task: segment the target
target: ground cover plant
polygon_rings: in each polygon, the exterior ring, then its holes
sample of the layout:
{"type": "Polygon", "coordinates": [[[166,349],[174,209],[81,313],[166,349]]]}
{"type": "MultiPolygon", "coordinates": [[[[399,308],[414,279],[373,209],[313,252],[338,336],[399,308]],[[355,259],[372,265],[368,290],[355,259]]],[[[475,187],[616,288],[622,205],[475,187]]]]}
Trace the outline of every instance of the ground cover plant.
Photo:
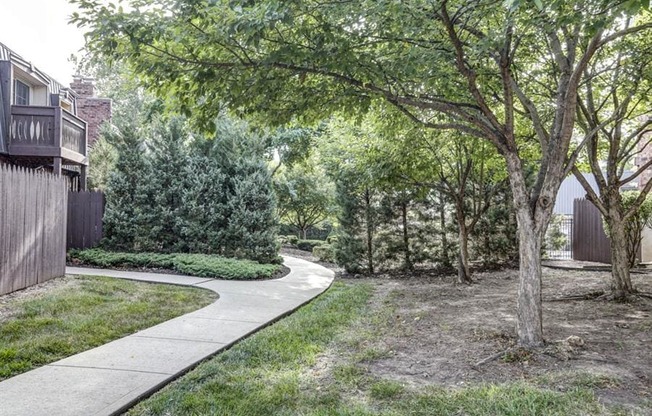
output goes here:
{"type": "Polygon", "coordinates": [[[81,276],[56,279],[23,291],[0,297],[0,380],[14,376],[18,374],[98,346],[208,305],[215,300],[216,294],[206,290],[98,277],[81,276]]]}
{"type": "MultiPolygon", "coordinates": [[[[595,322],[594,302],[545,302],[551,336],[565,340],[570,334],[580,334],[586,344],[568,349],[569,345],[551,340],[549,354],[535,354],[518,350],[478,366],[478,361],[517,342],[510,330],[514,323],[512,297],[517,288],[517,272],[509,271],[477,274],[483,285],[451,286],[454,276],[339,281],[322,296],[284,320],[256,334],[176,381],[132,409],[130,415],[199,414],[260,415],[449,415],[646,415],[651,409],[649,351],[645,349],[645,337],[650,335],[649,305],[599,303],[600,313],[609,317],[595,322]],[[623,312],[639,316],[627,328],[615,326],[623,312]],[[610,362],[629,363],[616,368],[610,362]],[[434,297],[438,300],[431,304],[425,300],[434,297]],[[623,337],[623,332],[632,333],[629,338],[623,337]]],[[[608,283],[608,273],[601,273],[597,281],[592,273],[580,273],[578,287],[564,272],[545,270],[544,279],[557,283],[544,293],[547,300],[567,291],[608,283]]]]}
{"type": "Polygon", "coordinates": [[[280,264],[261,264],[254,261],[228,258],[215,255],[175,253],[168,254],[156,253],[141,253],[113,252],[95,248],[83,250],[71,250],[68,254],[68,261],[76,265],[88,265],[109,268],[130,268],[163,269],[194,276],[224,279],[247,280],[271,278],[279,275],[283,268],[280,264]]]}

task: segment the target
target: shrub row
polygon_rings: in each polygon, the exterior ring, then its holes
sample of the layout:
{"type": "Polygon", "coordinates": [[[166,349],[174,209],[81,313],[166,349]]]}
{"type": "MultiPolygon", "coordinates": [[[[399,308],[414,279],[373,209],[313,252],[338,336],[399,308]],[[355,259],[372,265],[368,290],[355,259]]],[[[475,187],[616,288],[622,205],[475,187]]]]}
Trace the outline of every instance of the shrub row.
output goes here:
{"type": "Polygon", "coordinates": [[[326,244],[326,242],[321,240],[298,240],[296,244],[296,248],[300,250],[312,252],[314,248],[320,246],[324,244],[326,244]]]}
{"type": "Polygon", "coordinates": [[[261,264],[253,261],[228,258],[214,255],[196,254],[181,254],[135,253],[113,252],[95,248],[84,250],[71,250],[68,254],[68,261],[75,264],[110,268],[114,267],[157,268],[172,270],[179,273],[202,277],[206,277],[233,280],[247,280],[271,278],[281,269],[281,264],[261,264]]]}
{"type": "Polygon", "coordinates": [[[282,245],[288,245],[295,246],[299,240],[299,238],[295,235],[279,235],[278,238],[278,242],[282,245]]]}
{"type": "Polygon", "coordinates": [[[281,245],[289,245],[298,249],[306,251],[313,251],[313,248],[334,243],[338,238],[335,236],[330,236],[326,238],[326,240],[305,239],[300,239],[294,235],[279,235],[278,240],[281,245]]]}
{"type": "Polygon", "coordinates": [[[254,260],[263,263],[273,262],[278,253],[276,243],[277,227],[275,201],[271,179],[263,154],[244,143],[255,139],[246,135],[242,137],[236,127],[221,128],[214,141],[186,131],[184,120],[174,119],[167,124],[156,124],[151,128],[142,130],[127,126],[121,130],[108,132],[110,142],[115,144],[118,154],[116,165],[107,183],[102,248],[124,252],[199,253],[254,260]]]}

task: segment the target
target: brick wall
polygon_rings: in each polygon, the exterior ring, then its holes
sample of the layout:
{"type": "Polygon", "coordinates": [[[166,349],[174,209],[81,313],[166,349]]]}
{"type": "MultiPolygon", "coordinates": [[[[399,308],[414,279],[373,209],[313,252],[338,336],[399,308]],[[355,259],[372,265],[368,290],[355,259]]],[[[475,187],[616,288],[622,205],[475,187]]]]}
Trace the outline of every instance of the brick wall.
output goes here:
{"type": "Polygon", "coordinates": [[[112,112],[110,99],[95,97],[95,87],[92,79],[79,77],[75,77],[70,86],[78,95],[76,102],[77,110],[77,116],[87,122],[88,138],[88,145],[90,148],[99,137],[100,129],[101,124],[105,121],[110,121],[112,112]]]}
{"type": "Polygon", "coordinates": [[[109,121],[111,118],[111,99],[95,98],[77,98],[77,116],[87,122],[87,127],[88,145],[90,148],[99,137],[101,124],[105,121],[109,121]]]}

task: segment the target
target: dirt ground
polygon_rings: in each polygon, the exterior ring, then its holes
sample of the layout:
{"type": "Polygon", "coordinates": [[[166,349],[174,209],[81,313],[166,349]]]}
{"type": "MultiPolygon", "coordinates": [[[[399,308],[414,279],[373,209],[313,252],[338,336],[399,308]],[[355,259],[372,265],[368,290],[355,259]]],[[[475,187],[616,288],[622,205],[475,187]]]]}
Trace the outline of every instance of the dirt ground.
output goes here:
{"type": "MultiPolygon", "coordinates": [[[[601,300],[556,300],[571,295],[577,295],[609,289],[610,273],[601,271],[563,270],[543,267],[544,330],[547,346],[539,352],[527,352],[515,348],[517,269],[474,273],[475,284],[468,286],[455,284],[455,277],[434,275],[424,272],[401,276],[395,274],[365,279],[376,286],[372,308],[391,310],[391,317],[382,335],[367,347],[385,352],[381,358],[368,361],[365,365],[372,374],[416,387],[431,385],[458,387],[485,382],[497,383],[524,380],[559,391],[579,386],[592,388],[603,403],[618,405],[641,414],[652,414],[652,299],[640,298],[624,303],[601,300]],[[514,349],[496,359],[477,365],[484,360],[510,348],[514,349]]],[[[632,274],[634,284],[641,291],[652,292],[652,271],[647,274],[632,274]]],[[[296,250],[283,253],[314,261],[310,254],[296,250]]]]}
{"type": "MultiPolygon", "coordinates": [[[[544,330],[547,346],[543,351],[532,353],[517,349],[478,366],[479,362],[515,346],[515,302],[518,285],[517,270],[508,270],[474,274],[477,283],[469,287],[454,285],[454,277],[433,277],[373,279],[377,286],[376,302],[392,307],[392,322],[380,341],[388,352],[384,358],[368,363],[368,368],[373,374],[416,386],[430,384],[461,386],[481,382],[505,382],[525,379],[558,390],[563,390],[579,385],[592,388],[603,402],[652,412],[652,363],[652,299],[638,299],[628,303],[617,303],[601,300],[552,301],[562,296],[592,292],[608,287],[609,273],[603,272],[571,271],[543,268],[544,330]]],[[[633,276],[637,288],[652,293],[652,274],[633,276]]]]}

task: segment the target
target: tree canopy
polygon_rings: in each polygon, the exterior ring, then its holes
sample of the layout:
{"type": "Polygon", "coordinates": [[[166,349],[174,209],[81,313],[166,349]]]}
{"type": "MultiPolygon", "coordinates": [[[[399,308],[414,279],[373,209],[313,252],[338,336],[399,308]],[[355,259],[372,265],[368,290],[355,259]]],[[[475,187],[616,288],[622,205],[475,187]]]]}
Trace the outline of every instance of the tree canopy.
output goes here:
{"type": "Polygon", "coordinates": [[[243,114],[256,114],[277,125],[298,116],[310,121],[338,111],[350,117],[367,111],[379,102],[394,107],[419,126],[434,129],[453,130],[491,142],[506,162],[519,227],[520,247],[520,285],[518,299],[518,339],[523,346],[543,345],[540,256],[541,246],[561,180],[569,172],[582,146],[569,153],[576,123],[577,95],[590,64],[601,59],[600,51],[623,39],[640,34],[651,39],[652,23],[640,18],[645,1],[639,0],[616,2],[605,0],[531,2],[526,0],[426,1],[365,0],[350,2],[250,0],[133,0],[127,8],[97,0],[72,0],[82,11],[71,20],[87,28],[90,50],[109,59],[124,59],[160,97],[172,98],[179,110],[209,124],[224,105],[243,114]],[[535,181],[527,182],[523,150],[535,143],[539,157],[535,181]]]}

